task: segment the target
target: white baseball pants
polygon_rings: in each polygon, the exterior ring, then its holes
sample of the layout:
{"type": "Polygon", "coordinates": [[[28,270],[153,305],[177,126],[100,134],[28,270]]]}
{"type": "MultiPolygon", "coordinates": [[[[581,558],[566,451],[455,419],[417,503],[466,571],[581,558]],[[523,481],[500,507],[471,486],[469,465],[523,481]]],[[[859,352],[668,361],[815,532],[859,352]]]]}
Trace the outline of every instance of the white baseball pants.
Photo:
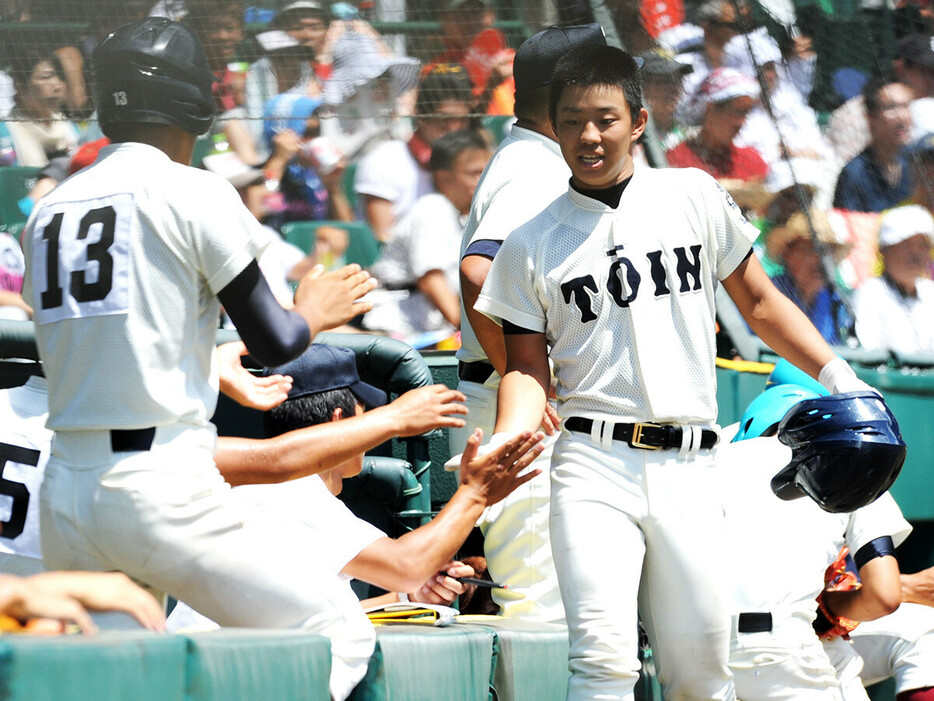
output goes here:
{"type": "Polygon", "coordinates": [[[332,653],[331,696],[345,699],[365,672],[375,641],[374,631],[349,587],[319,564],[316,541],[300,522],[243,503],[224,481],[213,462],[215,435],[211,428],[174,426],[157,428],[152,449],[142,452],[112,453],[109,431],[57,432],[41,492],[42,552],[49,568],[121,571],[143,584],[176,597],[223,626],[302,628],[330,637],[332,653]]]}
{"type": "Polygon", "coordinates": [[[729,595],[733,590],[733,579],[719,554],[724,542],[724,514],[717,487],[716,470],[710,451],[703,451],[693,459],[678,459],[678,452],[632,449],[625,443],[610,441],[604,446],[585,435],[564,430],[559,439],[553,456],[551,532],[554,554],[569,627],[571,648],[568,699],[592,701],[596,699],[631,699],[639,674],[637,627],[637,602],[655,654],[659,678],[665,689],[666,699],[736,699],[731,674],[727,665],[730,639],[729,595]]]}
{"type": "Polygon", "coordinates": [[[772,611],[773,627],[769,632],[742,633],[737,631],[737,615],[733,619],[733,637],[731,645],[729,666],[733,674],[737,696],[744,701],[843,701],[835,670],[813,628],[809,614],[786,614],[780,611],[772,611]]]}
{"type": "Polygon", "coordinates": [[[867,686],[891,677],[895,678],[897,693],[934,686],[934,608],[918,604],[904,603],[894,613],[876,620],[860,624],[851,634],[852,645],[865,662],[860,676],[867,686]]]}

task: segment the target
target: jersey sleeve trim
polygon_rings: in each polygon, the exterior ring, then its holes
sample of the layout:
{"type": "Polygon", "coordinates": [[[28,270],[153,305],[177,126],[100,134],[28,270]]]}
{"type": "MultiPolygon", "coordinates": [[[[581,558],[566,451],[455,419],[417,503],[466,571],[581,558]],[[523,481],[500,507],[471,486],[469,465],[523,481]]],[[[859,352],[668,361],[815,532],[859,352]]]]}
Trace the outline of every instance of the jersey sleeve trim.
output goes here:
{"type": "Polygon", "coordinates": [[[469,256],[478,256],[493,260],[502,245],[502,241],[485,239],[471,242],[462,256],[463,259],[469,256]]]}

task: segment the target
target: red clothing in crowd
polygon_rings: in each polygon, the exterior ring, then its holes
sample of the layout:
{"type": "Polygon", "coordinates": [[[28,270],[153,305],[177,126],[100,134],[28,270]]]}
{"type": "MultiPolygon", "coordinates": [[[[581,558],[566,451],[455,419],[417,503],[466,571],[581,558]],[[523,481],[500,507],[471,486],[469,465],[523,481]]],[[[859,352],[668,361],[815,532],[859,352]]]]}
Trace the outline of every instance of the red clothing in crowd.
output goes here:
{"type": "Polygon", "coordinates": [[[732,144],[725,157],[714,160],[709,160],[702,158],[695,141],[685,141],[675,146],[667,152],[667,159],[670,166],[675,167],[695,167],[707,172],[717,179],[735,179],[744,180],[763,179],[768,173],[769,167],[757,150],[751,147],[742,147],[732,144]]]}

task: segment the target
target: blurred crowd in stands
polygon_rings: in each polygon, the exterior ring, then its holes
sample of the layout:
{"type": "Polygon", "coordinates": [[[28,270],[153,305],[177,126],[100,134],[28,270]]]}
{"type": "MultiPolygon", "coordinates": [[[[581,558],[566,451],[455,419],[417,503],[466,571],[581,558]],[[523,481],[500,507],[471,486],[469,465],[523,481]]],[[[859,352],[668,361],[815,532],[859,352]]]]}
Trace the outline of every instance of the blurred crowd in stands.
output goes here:
{"type": "MultiPolygon", "coordinates": [[[[526,33],[509,36],[489,0],[450,0],[429,9],[436,31],[381,35],[375,28],[382,3],[270,0],[258,7],[241,0],[2,0],[0,26],[20,22],[24,31],[3,33],[0,105],[0,167],[19,166],[31,189],[15,203],[23,222],[37,199],[90,160],[105,141],[96,125],[88,82],[93,49],[113,27],[149,13],[187,22],[201,39],[215,75],[217,123],[196,150],[195,163],[228,179],[269,234],[270,244],[261,264],[274,289],[287,301],[292,283],[318,261],[332,268],[348,260],[368,265],[383,284],[374,294],[377,308],[345,329],[391,334],[418,347],[458,347],[459,316],[457,267],[465,218],[479,174],[513,119],[512,61],[518,42],[547,24],[594,21],[589,3],[559,0],[514,8],[526,33]],[[25,31],[37,22],[59,22],[64,30],[25,31]]],[[[697,167],[715,176],[762,233],[755,251],[782,290],[810,316],[827,340],[837,345],[934,357],[932,282],[934,129],[934,26],[926,4],[910,1],[900,10],[912,21],[888,21],[891,42],[863,48],[875,59],[836,68],[822,81],[812,13],[796,13],[792,3],[707,0],[701,3],[606,3],[615,26],[606,29],[643,58],[644,92],[653,123],[637,154],[638,167],[697,167]]],[[[4,214],[0,236],[0,317],[29,318],[20,296],[23,266],[15,222],[4,214]]]]}

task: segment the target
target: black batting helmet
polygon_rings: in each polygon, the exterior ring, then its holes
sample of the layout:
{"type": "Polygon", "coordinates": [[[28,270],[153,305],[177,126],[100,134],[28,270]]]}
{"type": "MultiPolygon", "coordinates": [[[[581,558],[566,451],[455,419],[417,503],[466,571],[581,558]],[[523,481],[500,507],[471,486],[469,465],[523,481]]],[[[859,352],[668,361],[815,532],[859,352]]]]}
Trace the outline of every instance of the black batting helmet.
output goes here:
{"type": "Polygon", "coordinates": [[[905,460],[907,449],[895,418],[881,397],[873,392],[859,391],[805,400],[792,407],[779,424],[778,439],[793,450],[792,462],[772,478],[771,487],[776,495],[787,501],[808,495],[824,510],[833,513],[849,512],[873,502],[893,484],[905,460]]]}
{"type": "Polygon", "coordinates": [[[214,78],[201,44],[193,33],[183,25],[161,17],[151,17],[118,27],[95,50],[92,57],[95,102],[102,131],[107,135],[109,126],[124,123],[173,124],[192,134],[199,135],[206,133],[212,125],[215,113],[212,85],[214,78]]]}

